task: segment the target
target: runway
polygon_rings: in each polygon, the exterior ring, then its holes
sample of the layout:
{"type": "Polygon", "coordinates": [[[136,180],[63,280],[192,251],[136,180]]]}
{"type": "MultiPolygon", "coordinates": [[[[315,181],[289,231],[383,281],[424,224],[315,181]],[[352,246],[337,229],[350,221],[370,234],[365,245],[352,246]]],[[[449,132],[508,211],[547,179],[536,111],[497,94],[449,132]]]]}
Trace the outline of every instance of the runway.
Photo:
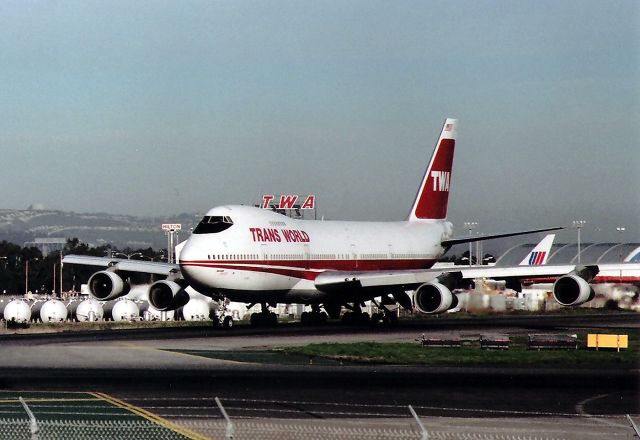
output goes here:
{"type": "Polygon", "coordinates": [[[424,422],[443,435],[434,438],[499,438],[495,437],[455,437],[482,432],[502,432],[505,436],[535,432],[544,438],[633,438],[625,414],[640,415],[638,369],[601,371],[585,369],[565,370],[498,368],[479,368],[325,364],[305,358],[284,362],[254,355],[270,348],[326,341],[355,341],[404,342],[415,341],[422,334],[456,333],[464,337],[488,331],[515,334],[544,330],[553,331],[578,327],[609,326],[635,328],[637,320],[626,317],[595,318],[523,319],[518,326],[518,320],[466,323],[453,330],[451,320],[425,325],[412,324],[393,329],[348,328],[342,327],[313,328],[287,327],[258,330],[247,328],[225,333],[208,329],[165,330],[139,332],[37,335],[17,336],[5,335],[0,338],[0,389],[16,393],[30,391],[67,391],[101,393],[162,418],[191,428],[210,439],[224,434],[225,424],[213,398],[219,398],[238,427],[244,426],[248,438],[257,438],[251,426],[271,423],[282,439],[288,431],[311,429],[309,438],[349,438],[346,430],[341,434],[313,437],[328,426],[363,429],[376,428],[368,438],[377,438],[373,433],[387,429],[408,430],[407,438],[419,438],[408,408],[412,406],[424,422]],[[222,353],[217,358],[190,354],[190,350],[222,353]]]}

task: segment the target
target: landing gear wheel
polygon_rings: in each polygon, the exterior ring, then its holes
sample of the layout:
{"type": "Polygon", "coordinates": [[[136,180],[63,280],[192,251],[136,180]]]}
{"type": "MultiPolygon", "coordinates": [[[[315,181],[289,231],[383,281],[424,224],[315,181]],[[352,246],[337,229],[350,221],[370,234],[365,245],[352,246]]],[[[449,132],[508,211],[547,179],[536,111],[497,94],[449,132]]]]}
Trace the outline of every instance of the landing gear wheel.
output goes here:
{"type": "Polygon", "coordinates": [[[323,312],[303,312],[301,316],[301,323],[303,326],[320,325],[325,324],[328,319],[328,315],[323,312]]]}
{"type": "Polygon", "coordinates": [[[277,314],[270,312],[264,313],[252,313],[250,320],[251,325],[254,327],[272,327],[277,325],[278,321],[277,314]]]}
{"type": "Polygon", "coordinates": [[[383,318],[383,322],[385,326],[393,327],[397,326],[398,322],[398,318],[396,314],[394,313],[388,312],[390,313],[385,313],[383,318]]]}
{"type": "Polygon", "coordinates": [[[383,321],[384,317],[385,316],[381,313],[375,313],[371,315],[371,319],[370,323],[372,327],[375,327],[383,321]]]}
{"type": "Polygon", "coordinates": [[[370,322],[370,318],[368,313],[364,312],[360,312],[356,311],[357,312],[347,312],[343,314],[342,319],[342,323],[346,325],[368,325],[370,322]]]}
{"type": "Polygon", "coordinates": [[[223,321],[222,324],[223,329],[229,330],[230,329],[233,327],[233,320],[231,316],[226,316],[223,321]]]}

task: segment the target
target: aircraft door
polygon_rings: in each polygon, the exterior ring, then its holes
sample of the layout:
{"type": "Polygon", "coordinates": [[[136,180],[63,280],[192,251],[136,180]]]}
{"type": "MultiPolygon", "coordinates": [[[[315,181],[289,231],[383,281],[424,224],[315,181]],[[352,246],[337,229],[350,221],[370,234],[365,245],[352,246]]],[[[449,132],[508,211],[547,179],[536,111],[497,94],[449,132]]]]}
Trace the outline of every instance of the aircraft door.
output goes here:
{"type": "Polygon", "coordinates": [[[357,250],[355,244],[351,244],[350,247],[350,257],[353,262],[353,266],[356,271],[358,268],[358,257],[357,250]]]}
{"type": "Polygon", "coordinates": [[[269,252],[268,245],[263,243],[263,244],[260,245],[261,260],[265,261],[269,259],[269,252]]]}
{"type": "Polygon", "coordinates": [[[311,255],[310,248],[308,244],[304,244],[303,247],[303,255],[305,267],[307,269],[311,268],[310,267],[310,263],[311,255]]]}

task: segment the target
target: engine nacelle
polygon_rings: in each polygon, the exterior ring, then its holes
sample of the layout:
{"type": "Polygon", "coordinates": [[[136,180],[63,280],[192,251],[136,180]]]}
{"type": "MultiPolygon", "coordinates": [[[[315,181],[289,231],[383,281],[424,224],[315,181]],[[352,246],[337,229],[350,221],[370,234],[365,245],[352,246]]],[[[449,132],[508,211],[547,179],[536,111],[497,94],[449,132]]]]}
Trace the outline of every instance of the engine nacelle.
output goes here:
{"type": "Polygon", "coordinates": [[[434,281],[422,285],[415,291],[414,298],[416,307],[420,312],[428,314],[435,314],[444,312],[457,306],[458,302],[457,296],[454,295],[448,287],[436,281],[434,281]]]}
{"type": "Polygon", "coordinates": [[[177,282],[165,280],[155,281],[149,288],[148,297],[150,305],[160,311],[174,310],[187,304],[190,298],[187,292],[177,282]]]}
{"type": "Polygon", "coordinates": [[[129,291],[130,287],[128,283],[124,281],[121,277],[114,272],[110,271],[100,271],[93,274],[88,281],[88,288],[92,296],[98,300],[103,301],[111,300],[126,295],[129,291]]]}
{"type": "Polygon", "coordinates": [[[557,279],[553,286],[553,295],[555,300],[562,306],[576,306],[592,300],[596,294],[587,281],[577,273],[573,272],[557,279]]]}

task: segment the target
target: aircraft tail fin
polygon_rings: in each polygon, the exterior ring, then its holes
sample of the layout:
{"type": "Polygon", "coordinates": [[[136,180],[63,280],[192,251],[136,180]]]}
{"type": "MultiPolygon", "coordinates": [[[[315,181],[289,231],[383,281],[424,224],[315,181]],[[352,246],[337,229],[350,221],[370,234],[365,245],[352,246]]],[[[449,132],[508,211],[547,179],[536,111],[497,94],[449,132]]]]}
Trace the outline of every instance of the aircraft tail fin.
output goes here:
{"type": "Polygon", "coordinates": [[[542,265],[546,264],[553,242],[555,238],[555,234],[549,234],[545,236],[521,262],[520,265],[524,265],[533,266],[542,265]]]}
{"type": "Polygon", "coordinates": [[[446,219],[455,144],[457,125],[457,119],[446,118],[444,124],[431,158],[412,207],[408,220],[413,221],[428,219],[446,219]]]}

